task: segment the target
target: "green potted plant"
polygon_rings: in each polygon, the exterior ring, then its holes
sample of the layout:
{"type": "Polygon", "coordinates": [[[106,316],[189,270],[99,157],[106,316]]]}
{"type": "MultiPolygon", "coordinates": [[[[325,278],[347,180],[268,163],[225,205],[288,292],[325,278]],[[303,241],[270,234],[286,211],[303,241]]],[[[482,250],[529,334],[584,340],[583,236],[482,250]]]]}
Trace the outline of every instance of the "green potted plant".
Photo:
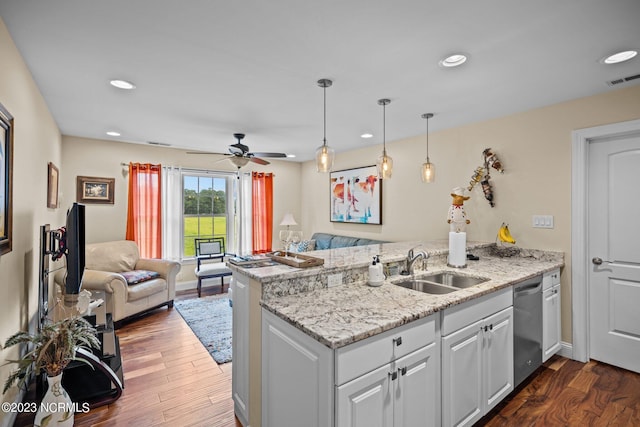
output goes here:
{"type": "Polygon", "coordinates": [[[32,373],[38,374],[46,371],[49,386],[37,413],[34,426],[52,424],[57,421],[59,425],[73,425],[74,414],[71,401],[61,384],[63,370],[72,360],[82,360],[76,358],[76,351],[77,347],[100,348],[100,342],[97,337],[95,328],[84,318],[77,316],[73,316],[59,321],[45,324],[38,333],[18,332],[7,339],[4,348],[23,343],[32,345],[29,351],[18,360],[8,360],[7,363],[16,363],[19,368],[10,374],[4,385],[3,394],[17,381],[21,387],[30,379],[32,373]],[[58,408],[68,408],[60,412],[58,408]]]}

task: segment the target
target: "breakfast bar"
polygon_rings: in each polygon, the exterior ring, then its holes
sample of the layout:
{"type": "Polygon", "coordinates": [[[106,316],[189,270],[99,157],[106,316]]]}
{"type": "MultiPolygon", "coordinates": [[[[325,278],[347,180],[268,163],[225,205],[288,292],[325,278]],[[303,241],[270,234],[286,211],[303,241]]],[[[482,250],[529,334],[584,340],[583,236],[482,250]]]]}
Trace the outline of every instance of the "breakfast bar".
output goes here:
{"type": "MultiPolygon", "coordinates": [[[[324,265],[304,269],[278,264],[257,268],[247,268],[231,265],[234,275],[233,291],[234,309],[234,401],[238,418],[246,425],[270,425],[268,413],[273,414],[265,404],[267,392],[270,402],[277,402],[277,393],[271,384],[263,385],[269,376],[263,370],[264,363],[269,364],[269,375],[278,370],[263,352],[263,345],[269,345],[269,327],[281,325],[283,331],[290,331],[317,344],[319,352],[327,354],[332,366],[339,352],[348,352],[353,346],[381,339],[404,328],[429,324],[440,349],[441,321],[440,314],[473,305],[491,305],[490,299],[498,295],[511,306],[511,286],[543,274],[555,271],[564,265],[564,255],[558,252],[522,249],[513,256],[501,256],[500,248],[492,243],[467,241],[467,251],[479,259],[467,261],[466,268],[447,267],[448,248],[446,239],[426,242],[398,242],[306,252],[311,256],[324,259],[324,265]],[[426,293],[395,285],[399,282],[417,279],[440,272],[481,279],[479,284],[442,294],[426,293]],[[384,267],[385,279],[381,286],[368,286],[368,267],[377,255],[384,267]],[[407,268],[407,257],[410,250],[423,251],[429,255],[409,276],[400,274],[407,268]]],[[[334,413],[339,405],[333,396],[326,399],[327,411],[334,413]]],[[[337,415],[326,415],[326,425],[340,425],[337,415]]],[[[328,372],[330,390],[338,389],[339,384],[333,381],[334,373],[328,372]]],[[[420,337],[430,335],[420,328],[420,337]]],[[[280,377],[277,383],[287,382],[280,377]]],[[[405,342],[407,351],[411,345],[405,342]]]]}

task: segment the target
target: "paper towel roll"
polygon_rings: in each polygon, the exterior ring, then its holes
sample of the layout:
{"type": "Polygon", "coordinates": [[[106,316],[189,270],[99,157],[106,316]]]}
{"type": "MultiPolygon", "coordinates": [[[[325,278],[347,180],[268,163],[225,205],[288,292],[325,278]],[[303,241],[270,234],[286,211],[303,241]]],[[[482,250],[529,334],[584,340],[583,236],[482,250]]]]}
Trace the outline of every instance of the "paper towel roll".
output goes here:
{"type": "Polygon", "coordinates": [[[449,253],[448,262],[449,266],[456,267],[466,267],[466,232],[449,232],[449,253]]]}

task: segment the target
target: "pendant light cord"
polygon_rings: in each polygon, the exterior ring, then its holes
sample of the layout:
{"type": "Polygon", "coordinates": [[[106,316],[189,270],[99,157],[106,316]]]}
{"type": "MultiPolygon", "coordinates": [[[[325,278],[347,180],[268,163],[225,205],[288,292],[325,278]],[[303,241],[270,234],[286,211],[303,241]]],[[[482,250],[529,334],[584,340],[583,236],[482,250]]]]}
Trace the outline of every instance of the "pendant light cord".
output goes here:
{"type": "Polygon", "coordinates": [[[323,145],[326,146],[326,84],[323,85],[324,103],[324,110],[323,115],[324,113],[323,130],[323,145]]]}
{"type": "Polygon", "coordinates": [[[426,143],[427,151],[427,155],[426,159],[428,164],[429,162],[429,127],[428,122],[429,124],[429,119],[427,116],[426,121],[426,130],[427,136],[426,134],[427,140],[427,145],[426,143]]]}
{"type": "Polygon", "coordinates": [[[383,103],[383,150],[385,156],[386,154],[386,103],[383,103]]]}

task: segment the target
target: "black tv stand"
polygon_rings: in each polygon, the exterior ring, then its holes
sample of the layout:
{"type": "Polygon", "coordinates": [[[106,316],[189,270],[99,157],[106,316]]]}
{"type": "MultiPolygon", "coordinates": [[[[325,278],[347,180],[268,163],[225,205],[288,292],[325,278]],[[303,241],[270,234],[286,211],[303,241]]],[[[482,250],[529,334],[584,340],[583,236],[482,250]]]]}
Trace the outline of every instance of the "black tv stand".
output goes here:
{"type": "Polygon", "coordinates": [[[76,357],[81,360],[71,362],[63,372],[62,385],[69,395],[72,401],[81,404],[87,403],[91,409],[114,402],[121,396],[124,384],[122,365],[119,342],[114,330],[112,318],[110,313],[106,313],[102,322],[99,315],[84,316],[96,327],[102,348],[89,350],[80,348],[77,352],[76,357]]]}

